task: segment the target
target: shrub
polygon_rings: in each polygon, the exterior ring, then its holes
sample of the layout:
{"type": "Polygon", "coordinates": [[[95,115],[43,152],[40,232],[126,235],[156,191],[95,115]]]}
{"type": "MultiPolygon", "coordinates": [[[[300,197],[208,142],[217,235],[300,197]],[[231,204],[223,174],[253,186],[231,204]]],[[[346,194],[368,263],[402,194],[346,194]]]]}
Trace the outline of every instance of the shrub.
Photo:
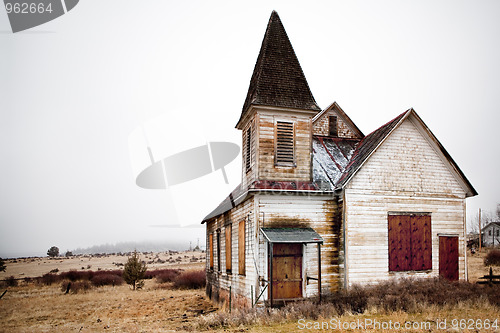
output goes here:
{"type": "Polygon", "coordinates": [[[198,270],[196,271],[192,270],[188,271],[182,272],[175,277],[173,283],[175,288],[184,289],[195,289],[204,287],[206,282],[206,275],[205,270],[198,270]]]}
{"type": "Polygon", "coordinates": [[[16,280],[14,276],[12,276],[8,277],[5,281],[6,281],[6,285],[9,287],[14,287],[18,285],[18,281],[16,280]]]}
{"type": "Polygon", "coordinates": [[[38,282],[46,285],[50,285],[54,283],[59,282],[61,279],[59,275],[50,273],[46,273],[48,274],[44,274],[42,277],[38,278],[38,282]]]}
{"type": "Polygon", "coordinates": [[[500,266],[500,250],[492,249],[494,250],[490,250],[484,260],[484,264],[487,266],[500,266]]]}
{"type": "Polygon", "coordinates": [[[114,274],[108,274],[110,273],[106,274],[102,274],[96,275],[91,279],[91,283],[95,286],[98,287],[108,285],[114,286],[121,285],[125,282],[124,281],[122,277],[114,274]]]}
{"type": "Polygon", "coordinates": [[[71,271],[60,273],[60,280],[67,279],[73,282],[81,280],[90,280],[93,276],[94,273],[91,271],[85,271],[69,270],[71,271]]]}
{"type": "Polygon", "coordinates": [[[5,261],[1,258],[0,259],[0,272],[5,271],[6,269],[5,261]]]}
{"type": "Polygon", "coordinates": [[[59,248],[55,246],[53,246],[47,251],[47,255],[50,257],[55,257],[59,256],[59,248]]]}
{"type": "Polygon", "coordinates": [[[75,294],[81,292],[85,292],[91,289],[92,287],[91,283],[90,282],[85,280],[86,281],[78,281],[74,282],[68,281],[64,281],[61,285],[61,291],[65,292],[68,291],[75,294]],[[69,284],[69,288],[68,290],[68,286],[69,284]]]}
{"type": "Polygon", "coordinates": [[[162,269],[164,270],[159,270],[152,275],[157,281],[158,282],[162,283],[169,282],[173,282],[176,277],[181,273],[181,270],[177,269],[162,269]]]}

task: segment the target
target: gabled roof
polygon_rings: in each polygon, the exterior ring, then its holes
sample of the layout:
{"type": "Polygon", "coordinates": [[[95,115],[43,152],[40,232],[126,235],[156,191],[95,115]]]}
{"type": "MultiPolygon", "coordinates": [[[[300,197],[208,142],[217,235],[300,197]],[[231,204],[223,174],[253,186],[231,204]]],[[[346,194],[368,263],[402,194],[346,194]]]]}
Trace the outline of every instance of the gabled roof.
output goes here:
{"type": "Polygon", "coordinates": [[[491,227],[496,227],[500,228],[500,222],[491,222],[489,223],[485,226],[482,228],[483,233],[484,231],[485,230],[491,227]]]}
{"type": "Polygon", "coordinates": [[[380,144],[392,131],[408,113],[411,110],[408,110],[363,138],[357,147],[348,165],[347,165],[343,174],[340,178],[336,185],[337,188],[343,188],[348,182],[372,154],[380,144]]]}
{"type": "Polygon", "coordinates": [[[351,130],[357,134],[359,138],[363,138],[365,136],[364,135],[361,131],[350,118],[343,110],[338,104],[338,103],[334,101],[334,102],[315,116],[314,116],[312,120],[313,124],[318,120],[326,113],[334,109],[335,109],[337,113],[338,113],[345,123],[347,123],[351,130]]]}
{"type": "Polygon", "coordinates": [[[437,149],[448,162],[462,183],[467,197],[478,195],[476,191],[455,162],[443,146],[413,109],[409,109],[378,129],[366,136],[359,144],[351,159],[350,163],[347,166],[344,173],[336,185],[337,189],[343,188],[353,177],[363,165],[376,150],[402,122],[411,117],[417,122],[434,144],[437,149]]]}
{"type": "Polygon", "coordinates": [[[239,122],[241,121],[251,105],[260,105],[291,108],[318,111],[322,111],[316,103],[295,53],[286,32],[276,11],[273,11],[269,20],[260,51],[251,79],[250,84],[239,122]]]}

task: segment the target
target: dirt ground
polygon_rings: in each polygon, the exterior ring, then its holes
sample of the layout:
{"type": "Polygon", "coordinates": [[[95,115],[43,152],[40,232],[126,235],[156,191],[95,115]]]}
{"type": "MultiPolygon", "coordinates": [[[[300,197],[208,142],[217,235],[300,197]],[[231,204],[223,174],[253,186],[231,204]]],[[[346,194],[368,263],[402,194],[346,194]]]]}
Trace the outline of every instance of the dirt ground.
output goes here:
{"type": "MultiPolygon", "coordinates": [[[[475,254],[471,254],[470,251],[467,253],[468,257],[467,256],[468,264],[468,282],[477,282],[481,276],[489,274],[489,266],[484,266],[484,259],[486,255],[490,249],[483,247],[481,251],[477,250],[475,254]]],[[[491,266],[494,275],[500,275],[500,266],[491,266]]]]}
{"type": "MultiPolygon", "coordinates": [[[[56,259],[40,258],[9,260],[7,264],[7,271],[0,275],[1,280],[11,275],[21,279],[18,287],[9,287],[7,293],[0,300],[0,332],[161,332],[198,331],[200,321],[228,310],[221,309],[206,298],[204,289],[190,290],[175,290],[168,284],[160,284],[155,279],[147,280],[143,290],[132,291],[129,285],[100,287],[76,294],[64,294],[59,283],[49,286],[24,282],[22,278],[39,276],[58,268],[59,272],[72,269],[83,270],[116,269],[127,260],[126,256],[91,256],[66,259],[56,259]]],[[[428,309],[428,312],[410,316],[402,311],[387,314],[367,313],[360,315],[348,314],[338,319],[350,322],[365,318],[389,321],[415,321],[419,320],[434,322],[440,318],[498,318],[498,309],[486,306],[465,306],[451,309],[428,309]]],[[[141,254],[141,258],[147,262],[149,268],[165,268],[204,269],[205,254],[201,252],[185,252],[172,254],[141,254]]],[[[264,323],[245,327],[220,328],[214,331],[245,332],[290,332],[301,331],[297,322],[288,321],[279,324],[273,323],[268,325],[264,323]]],[[[469,274],[469,281],[474,282],[481,276],[487,273],[490,268],[484,266],[483,262],[486,251],[468,256],[469,274]]],[[[500,267],[494,267],[494,272],[500,275],[500,267]]],[[[419,333],[430,330],[413,330],[419,333]]]]}

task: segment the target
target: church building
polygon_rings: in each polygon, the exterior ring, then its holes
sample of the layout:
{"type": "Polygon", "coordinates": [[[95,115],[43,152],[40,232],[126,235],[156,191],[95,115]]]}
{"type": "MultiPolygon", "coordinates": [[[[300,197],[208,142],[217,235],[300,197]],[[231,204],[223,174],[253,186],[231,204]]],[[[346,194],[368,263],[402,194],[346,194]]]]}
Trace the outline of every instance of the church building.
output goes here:
{"type": "Polygon", "coordinates": [[[237,127],[242,133],[242,171],[241,184],[201,222],[206,225],[207,260],[207,295],[215,301],[231,303],[233,307],[271,306],[297,299],[316,297],[354,286],[402,277],[435,277],[440,275],[451,280],[465,280],[467,276],[465,236],[466,199],[478,194],[449,154],[414,110],[406,110],[365,136],[336,101],[323,110],[317,105],[279,16],[273,11],[267,27],[237,127]]]}

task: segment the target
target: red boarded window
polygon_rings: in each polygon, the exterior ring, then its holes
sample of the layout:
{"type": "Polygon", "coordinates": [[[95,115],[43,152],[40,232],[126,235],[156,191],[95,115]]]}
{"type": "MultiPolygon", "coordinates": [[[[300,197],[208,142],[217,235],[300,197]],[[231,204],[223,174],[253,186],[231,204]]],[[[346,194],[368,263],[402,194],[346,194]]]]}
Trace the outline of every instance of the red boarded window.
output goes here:
{"type": "Polygon", "coordinates": [[[430,215],[414,214],[403,214],[399,215],[388,215],[388,222],[389,258],[389,271],[419,271],[432,269],[432,250],[431,227],[431,219],[430,215]]]}

